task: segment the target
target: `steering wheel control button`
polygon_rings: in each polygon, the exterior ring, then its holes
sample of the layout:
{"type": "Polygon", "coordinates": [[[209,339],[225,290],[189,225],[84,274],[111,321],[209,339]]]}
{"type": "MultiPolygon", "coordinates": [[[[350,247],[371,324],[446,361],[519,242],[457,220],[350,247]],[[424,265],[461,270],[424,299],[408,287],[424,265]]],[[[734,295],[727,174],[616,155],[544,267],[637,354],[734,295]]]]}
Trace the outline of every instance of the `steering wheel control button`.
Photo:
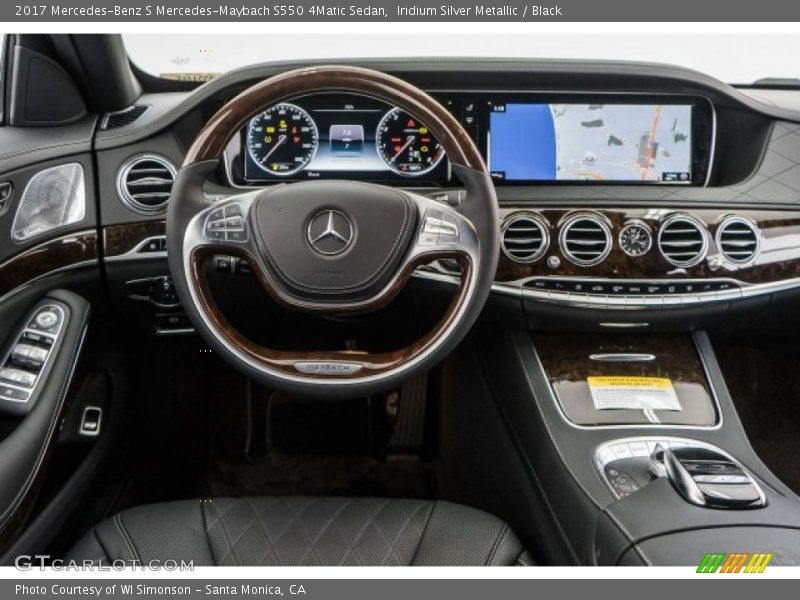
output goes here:
{"type": "Polygon", "coordinates": [[[166,307],[171,307],[179,305],[179,301],[173,281],[170,277],[160,277],[155,280],[152,290],[151,300],[158,305],[166,307]]]}
{"type": "Polygon", "coordinates": [[[245,242],[248,238],[244,218],[243,210],[240,204],[234,202],[226,206],[218,208],[210,212],[206,218],[204,226],[204,234],[207,239],[214,241],[222,241],[245,242]]]}
{"type": "Polygon", "coordinates": [[[349,363],[325,361],[301,361],[293,363],[299,373],[326,376],[354,375],[363,369],[363,365],[356,363],[349,363]]]}
{"type": "Polygon", "coordinates": [[[451,215],[443,211],[436,209],[428,209],[425,214],[421,233],[418,240],[418,245],[423,246],[458,244],[460,241],[460,231],[459,226],[455,218],[451,215]]]}

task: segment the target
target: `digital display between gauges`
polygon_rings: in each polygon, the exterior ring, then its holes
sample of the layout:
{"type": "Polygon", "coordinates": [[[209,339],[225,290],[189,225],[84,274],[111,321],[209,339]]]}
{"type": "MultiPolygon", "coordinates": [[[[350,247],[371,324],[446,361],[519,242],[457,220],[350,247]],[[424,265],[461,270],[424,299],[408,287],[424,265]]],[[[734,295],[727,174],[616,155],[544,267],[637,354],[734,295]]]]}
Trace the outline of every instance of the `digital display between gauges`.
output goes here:
{"type": "Polygon", "coordinates": [[[426,126],[405,111],[395,108],[387,113],[381,120],[378,126],[376,137],[376,141],[379,154],[389,168],[400,175],[411,176],[424,174],[436,168],[444,156],[444,151],[437,139],[432,135],[426,126]]]}
{"type": "Polygon", "coordinates": [[[305,110],[293,104],[283,103],[269,108],[252,119],[247,130],[247,150],[255,165],[262,170],[276,176],[288,177],[297,173],[309,164],[317,151],[319,134],[315,122],[305,110]]]}

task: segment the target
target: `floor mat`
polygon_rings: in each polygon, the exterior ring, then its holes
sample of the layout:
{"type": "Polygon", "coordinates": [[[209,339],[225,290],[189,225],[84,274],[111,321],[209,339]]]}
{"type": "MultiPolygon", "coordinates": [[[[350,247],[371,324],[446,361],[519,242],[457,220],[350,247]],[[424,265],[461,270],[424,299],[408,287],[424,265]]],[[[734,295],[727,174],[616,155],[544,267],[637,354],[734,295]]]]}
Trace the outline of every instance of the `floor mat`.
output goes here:
{"type": "Polygon", "coordinates": [[[251,463],[240,463],[221,461],[212,463],[202,478],[196,491],[199,497],[248,496],[287,496],[292,495],[331,496],[432,498],[433,494],[432,478],[428,469],[416,459],[389,459],[381,461],[365,456],[335,456],[280,454],[271,454],[251,463]]]}
{"type": "Polygon", "coordinates": [[[211,432],[210,460],[194,491],[194,496],[207,497],[234,496],[284,496],[288,495],[433,498],[432,471],[416,452],[401,453],[391,446],[398,412],[397,405],[411,400],[411,393],[352,399],[324,399],[308,398],[271,390],[250,384],[247,393],[222,396],[212,403],[210,426],[211,432]]]}

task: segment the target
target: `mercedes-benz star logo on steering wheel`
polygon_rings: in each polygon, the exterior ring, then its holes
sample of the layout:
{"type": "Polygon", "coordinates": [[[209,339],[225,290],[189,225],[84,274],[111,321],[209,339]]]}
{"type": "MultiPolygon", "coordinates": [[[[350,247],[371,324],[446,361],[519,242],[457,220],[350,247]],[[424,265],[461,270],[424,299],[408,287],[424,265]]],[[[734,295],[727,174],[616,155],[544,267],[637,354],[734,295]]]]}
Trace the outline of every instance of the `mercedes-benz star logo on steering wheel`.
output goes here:
{"type": "Polygon", "coordinates": [[[336,210],[329,209],[321,211],[314,216],[309,223],[307,233],[308,240],[312,248],[319,253],[328,256],[343,253],[351,244],[354,237],[354,228],[349,218],[343,213],[336,210]]]}

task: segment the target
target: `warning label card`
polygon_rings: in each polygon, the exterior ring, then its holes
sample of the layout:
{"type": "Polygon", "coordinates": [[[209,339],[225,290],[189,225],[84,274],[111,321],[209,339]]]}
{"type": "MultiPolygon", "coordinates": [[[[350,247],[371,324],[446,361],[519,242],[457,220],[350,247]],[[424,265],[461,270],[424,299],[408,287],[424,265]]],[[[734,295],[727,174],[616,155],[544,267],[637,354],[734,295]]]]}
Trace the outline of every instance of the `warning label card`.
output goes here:
{"type": "Polygon", "coordinates": [[[611,409],[660,410],[681,411],[680,403],[670,379],[657,377],[598,376],[592,376],[587,378],[593,402],[596,409],[601,410],[611,409]]]}

